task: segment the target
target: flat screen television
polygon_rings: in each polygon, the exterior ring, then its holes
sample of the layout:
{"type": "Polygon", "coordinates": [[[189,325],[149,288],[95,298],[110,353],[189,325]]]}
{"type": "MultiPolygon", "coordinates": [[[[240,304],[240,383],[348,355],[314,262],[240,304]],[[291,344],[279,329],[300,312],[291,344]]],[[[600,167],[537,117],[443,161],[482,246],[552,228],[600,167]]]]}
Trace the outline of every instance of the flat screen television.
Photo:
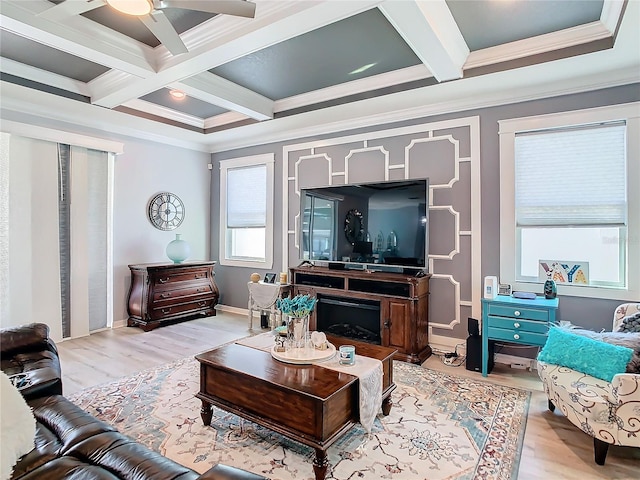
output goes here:
{"type": "Polygon", "coordinates": [[[408,180],[331,186],[301,189],[299,241],[300,260],[335,262],[347,263],[347,267],[381,270],[414,269],[426,270],[428,250],[428,179],[414,179],[408,180]]]}

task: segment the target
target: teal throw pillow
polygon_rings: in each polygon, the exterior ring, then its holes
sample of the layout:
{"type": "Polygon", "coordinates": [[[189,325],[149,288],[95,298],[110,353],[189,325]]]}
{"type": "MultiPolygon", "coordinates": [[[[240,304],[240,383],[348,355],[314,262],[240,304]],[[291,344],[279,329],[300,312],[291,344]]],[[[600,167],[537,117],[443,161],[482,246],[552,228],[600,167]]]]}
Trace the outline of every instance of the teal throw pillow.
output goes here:
{"type": "Polygon", "coordinates": [[[547,342],[538,356],[538,360],[547,363],[564,366],[606,381],[610,382],[614,375],[625,372],[627,365],[631,359],[633,352],[631,348],[610,344],[572,333],[565,329],[553,327],[549,331],[547,342]]]}

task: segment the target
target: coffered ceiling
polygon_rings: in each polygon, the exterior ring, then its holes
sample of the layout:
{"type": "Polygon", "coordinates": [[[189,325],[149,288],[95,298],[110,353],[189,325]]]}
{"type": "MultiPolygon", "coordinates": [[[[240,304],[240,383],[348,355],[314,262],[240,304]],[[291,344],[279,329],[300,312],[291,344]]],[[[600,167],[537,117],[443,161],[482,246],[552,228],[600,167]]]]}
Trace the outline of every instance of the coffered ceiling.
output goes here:
{"type": "Polygon", "coordinates": [[[239,138],[257,131],[257,125],[295,124],[294,120],[328,122],[319,112],[332,112],[332,122],[362,108],[364,100],[377,100],[379,115],[402,99],[425,103],[438,99],[472,98],[474,87],[480,93],[505,91],[572,76],[597,75],[590,88],[607,84],[603,75],[614,85],[639,81],[640,56],[637,31],[640,24],[638,0],[427,0],[317,0],[289,1],[255,0],[255,18],[175,8],[182,0],[175,0],[162,12],[187,52],[175,54],[175,43],[162,44],[148,26],[149,19],[123,15],[101,0],[65,0],[67,13],[60,15],[62,0],[0,0],[0,43],[3,109],[19,109],[24,101],[41,102],[41,111],[52,110],[48,116],[62,118],[61,109],[72,113],[94,111],[97,118],[131,125],[211,146],[228,138],[239,138]],[[177,101],[168,91],[181,90],[187,97],[177,101]],[[493,89],[483,86],[484,77],[493,89]]]}

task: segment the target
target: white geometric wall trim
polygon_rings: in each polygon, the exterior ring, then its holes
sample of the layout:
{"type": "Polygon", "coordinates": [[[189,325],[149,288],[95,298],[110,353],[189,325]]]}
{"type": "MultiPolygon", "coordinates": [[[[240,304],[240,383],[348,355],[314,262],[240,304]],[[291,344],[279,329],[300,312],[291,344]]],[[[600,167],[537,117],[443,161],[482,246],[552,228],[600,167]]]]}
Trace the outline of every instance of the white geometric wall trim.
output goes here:
{"type": "MultiPolygon", "coordinates": [[[[429,185],[429,211],[449,213],[455,221],[446,223],[447,237],[451,235],[455,238],[450,253],[429,254],[427,263],[432,282],[440,289],[445,288],[447,304],[439,308],[435,298],[431,297],[429,335],[433,329],[450,332],[461,323],[461,307],[471,308],[471,315],[478,319],[481,313],[480,293],[481,288],[480,163],[480,118],[476,116],[368,132],[287,145],[283,146],[283,209],[284,229],[288,234],[283,236],[283,252],[289,252],[283,259],[282,271],[287,271],[290,264],[298,264],[297,252],[299,248],[297,234],[300,212],[300,187],[326,186],[325,173],[327,168],[331,185],[336,177],[344,177],[344,184],[349,184],[350,163],[353,175],[354,155],[369,152],[377,156],[374,164],[378,166],[371,176],[376,177],[373,181],[389,180],[391,171],[405,170],[400,175],[405,179],[441,176],[438,181],[429,185]],[[469,203],[452,205],[438,204],[439,194],[434,196],[434,191],[450,189],[461,180],[460,175],[464,177],[463,185],[469,185],[469,203]],[[436,161],[421,164],[421,157],[411,150],[419,143],[446,141],[454,147],[438,147],[442,153],[442,162],[436,161]],[[302,161],[323,161],[326,166],[316,166],[311,179],[304,177],[304,185],[300,185],[298,164],[302,161]],[[346,147],[343,154],[315,154],[318,148],[337,147],[346,147]],[[457,277],[462,275],[469,279],[464,291],[470,291],[471,298],[460,299],[461,283],[457,277]],[[460,218],[463,214],[471,218],[471,229],[460,230],[460,218]],[[460,170],[460,162],[469,162],[471,168],[460,170]],[[305,185],[316,180],[316,172],[321,172],[317,179],[318,185],[305,185]],[[462,254],[463,262],[452,260],[462,254]],[[461,148],[466,152],[464,157],[460,157],[461,148]],[[295,166],[293,175],[289,176],[290,169],[295,166]],[[385,156],[379,159],[380,152],[385,156]]],[[[398,178],[397,172],[393,178],[398,178]]]]}
{"type": "Polygon", "coordinates": [[[454,236],[454,245],[452,249],[449,254],[445,255],[429,254],[428,257],[430,259],[443,259],[452,260],[456,254],[460,254],[460,213],[454,210],[453,206],[449,205],[444,205],[442,206],[430,206],[428,211],[448,211],[452,216],[454,220],[455,229],[454,236]]]}
{"type": "Polygon", "coordinates": [[[299,170],[300,164],[304,161],[319,159],[325,160],[327,163],[327,168],[328,176],[331,180],[332,164],[332,159],[326,153],[322,154],[313,154],[301,156],[299,158],[295,163],[295,173],[294,177],[295,185],[295,192],[299,198],[300,190],[298,182],[299,176],[299,170]]]}
{"type": "Polygon", "coordinates": [[[454,290],[454,297],[455,301],[454,310],[454,317],[450,323],[436,323],[431,317],[429,320],[429,325],[430,329],[437,328],[449,330],[453,330],[455,326],[460,323],[460,283],[454,279],[452,275],[440,274],[433,273],[431,278],[431,282],[436,282],[444,280],[448,281],[448,282],[454,290]]]}
{"type": "Polygon", "coordinates": [[[345,184],[348,184],[349,180],[348,176],[349,168],[349,161],[353,155],[358,153],[375,152],[377,151],[383,154],[384,158],[384,165],[385,181],[389,180],[388,172],[389,168],[389,153],[383,146],[367,147],[365,142],[365,148],[352,149],[345,157],[345,184]]]}
{"type": "Polygon", "coordinates": [[[295,215],[294,220],[295,218],[294,229],[289,231],[288,230],[288,234],[293,234],[294,236],[293,240],[294,242],[295,248],[298,249],[300,248],[299,243],[298,236],[299,238],[298,232],[298,228],[300,216],[300,214],[299,213],[295,215]]]}
{"type": "Polygon", "coordinates": [[[451,134],[434,137],[432,131],[429,132],[429,138],[425,138],[413,139],[407,147],[405,147],[405,162],[407,166],[407,175],[410,175],[410,152],[412,148],[418,144],[422,143],[443,141],[448,141],[453,144],[454,152],[454,171],[453,176],[447,184],[430,184],[430,188],[451,188],[459,179],[459,164],[460,160],[459,151],[459,140],[455,139],[451,134]]]}

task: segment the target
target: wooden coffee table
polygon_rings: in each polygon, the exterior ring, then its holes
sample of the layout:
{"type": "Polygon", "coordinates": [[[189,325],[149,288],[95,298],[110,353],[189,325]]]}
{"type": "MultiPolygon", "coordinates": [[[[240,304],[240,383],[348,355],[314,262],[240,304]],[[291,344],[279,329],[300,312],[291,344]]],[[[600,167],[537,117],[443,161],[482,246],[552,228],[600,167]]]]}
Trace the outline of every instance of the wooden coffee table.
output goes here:
{"type": "MultiPolygon", "coordinates": [[[[313,467],[316,480],[325,479],[328,463],[326,453],[328,448],[357,422],[359,417],[359,393],[357,377],[315,365],[295,365],[283,363],[273,359],[269,352],[238,344],[230,344],[195,356],[200,363],[200,391],[195,396],[202,401],[201,416],[205,425],[210,425],[213,405],[242,417],[315,449],[313,467]]],[[[356,346],[356,354],[386,359],[383,363],[383,414],[388,414],[391,407],[390,395],[395,386],[392,375],[392,360],[395,350],[389,348],[348,341],[356,346]]],[[[340,341],[333,337],[329,340],[339,347],[340,341]]]]}

